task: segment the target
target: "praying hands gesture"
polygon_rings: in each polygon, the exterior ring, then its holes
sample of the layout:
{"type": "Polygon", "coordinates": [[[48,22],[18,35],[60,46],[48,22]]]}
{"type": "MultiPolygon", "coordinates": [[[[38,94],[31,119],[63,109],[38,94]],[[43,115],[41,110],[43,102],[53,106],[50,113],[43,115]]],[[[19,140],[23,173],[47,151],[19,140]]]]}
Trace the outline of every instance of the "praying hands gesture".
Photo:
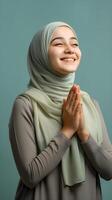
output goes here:
{"type": "Polygon", "coordinates": [[[61,131],[66,137],[70,138],[75,134],[77,134],[81,141],[83,141],[83,142],[87,140],[89,136],[89,132],[86,130],[84,120],[83,110],[81,100],[80,87],[74,84],[70,91],[66,100],[64,99],[63,103],[62,114],[62,118],[63,126],[61,130],[61,131]]]}

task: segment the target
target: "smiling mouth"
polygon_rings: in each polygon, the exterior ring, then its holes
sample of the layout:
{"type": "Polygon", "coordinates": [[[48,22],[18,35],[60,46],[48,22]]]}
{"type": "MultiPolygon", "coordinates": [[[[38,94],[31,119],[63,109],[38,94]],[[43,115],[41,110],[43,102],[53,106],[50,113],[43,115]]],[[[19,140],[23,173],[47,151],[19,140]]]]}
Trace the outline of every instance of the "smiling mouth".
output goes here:
{"type": "Polygon", "coordinates": [[[65,61],[70,62],[68,61],[72,62],[71,61],[73,62],[77,59],[73,58],[61,58],[62,61],[65,61]]]}

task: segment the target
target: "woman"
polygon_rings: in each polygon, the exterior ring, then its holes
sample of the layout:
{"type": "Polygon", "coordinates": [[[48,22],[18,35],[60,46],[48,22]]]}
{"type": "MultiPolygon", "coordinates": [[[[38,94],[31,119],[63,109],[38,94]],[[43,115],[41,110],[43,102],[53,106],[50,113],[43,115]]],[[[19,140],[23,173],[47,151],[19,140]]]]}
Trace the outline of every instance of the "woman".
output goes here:
{"type": "Polygon", "coordinates": [[[112,146],[109,140],[107,132],[101,112],[97,102],[90,97],[86,92],[80,90],[79,85],[74,85],[75,73],[79,65],[81,58],[81,52],[76,34],[73,28],[64,22],[54,22],[48,24],[34,36],[31,42],[28,53],[28,63],[30,78],[29,86],[27,91],[17,97],[14,104],[9,124],[10,140],[15,161],[20,176],[20,180],[15,199],[20,200],[82,200],[83,198],[87,200],[102,200],[101,193],[99,176],[100,176],[107,180],[112,179],[112,146]]]}

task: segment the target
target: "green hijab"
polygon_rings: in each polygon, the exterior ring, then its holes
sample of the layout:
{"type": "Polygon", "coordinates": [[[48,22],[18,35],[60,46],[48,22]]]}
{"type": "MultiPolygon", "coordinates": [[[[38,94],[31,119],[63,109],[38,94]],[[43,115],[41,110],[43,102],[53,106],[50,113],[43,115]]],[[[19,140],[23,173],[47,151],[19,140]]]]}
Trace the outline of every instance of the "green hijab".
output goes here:
{"type": "MultiPolygon", "coordinates": [[[[62,122],[61,118],[62,108],[63,99],[66,98],[71,88],[74,83],[75,77],[75,73],[71,73],[63,77],[56,75],[49,63],[48,56],[48,49],[51,39],[52,35],[56,28],[62,26],[66,26],[70,28],[74,33],[75,37],[77,37],[75,32],[72,27],[67,24],[63,22],[53,22],[46,25],[43,29],[36,33],[31,42],[29,47],[28,56],[28,67],[30,75],[30,80],[29,84],[28,89],[24,94],[30,97],[32,101],[32,105],[34,112],[34,124],[36,133],[36,137],[38,148],[40,152],[45,148],[46,148],[50,141],[59,133],[62,126],[62,122]]],[[[63,179],[65,185],[70,186],[85,181],[85,165],[83,151],[80,143],[76,136],[73,136],[71,140],[71,144],[66,151],[63,156],[61,162],[63,179]]],[[[95,107],[90,97],[87,93],[82,91],[81,94],[85,120],[86,127],[94,139],[100,144],[102,141],[102,132],[100,120],[99,116],[95,107]]]]}

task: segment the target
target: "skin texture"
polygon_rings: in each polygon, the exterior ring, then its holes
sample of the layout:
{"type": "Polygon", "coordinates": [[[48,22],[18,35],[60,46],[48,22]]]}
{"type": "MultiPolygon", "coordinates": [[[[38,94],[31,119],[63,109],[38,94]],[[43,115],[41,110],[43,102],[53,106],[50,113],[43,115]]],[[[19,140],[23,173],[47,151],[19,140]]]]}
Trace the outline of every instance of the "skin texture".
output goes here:
{"type": "Polygon", "coordinates": [[[87,130],[85,128],[84,119],[83,110],[81,102],[80,89],[80,87],[76,85],[74,85],[71,89],[67,98],[67,100],[64,100],[63,107],[62,116],[63,122],[63,126],[61,131],[65,134],[64,135],[70,138],[75,134],[77,134],[81,141],[85,141],[89,138],[89,134],[87,130]]]}
{"type": "MultiPolygon", "coordinates": [[[[80,63],[81,57],[81,51],[79,47],[78,42],[75,35],[72,30],[68,27],[64,26],[56,28],[56,29],[53,34],[51,40],[48,50],[48,54],[49,60],[53,70],[54,70],[57,75],[62,76],[68,75],[69,73],[74,72],[77,70],[80,63]]],[[[61,131],[67,138],[71,138],[74,134],[77,134],[81,141],[85,141],[89,138],[89,134],[84,125],[84,119],[82,106],[81,102],[80,87],[77,85],[73,85],[73,86],[70,91],[66,100],[64,99],[63,103],[62,116],[63,126],[61,130],[61,131]]]]}
{"type": "Polygon", "coordinates": [[[66,27],[58,27],[54,32],[52,36],[52,37],[49,48],[48,53],[49,59],[52,67],[55,72],[59,75],[63,76],[68,74],[68,73],[76,71],[79,65],[81,57],[81,52],[79,48],[77,39],[75,39],[76,37],[70,28],[66,27]]]}

